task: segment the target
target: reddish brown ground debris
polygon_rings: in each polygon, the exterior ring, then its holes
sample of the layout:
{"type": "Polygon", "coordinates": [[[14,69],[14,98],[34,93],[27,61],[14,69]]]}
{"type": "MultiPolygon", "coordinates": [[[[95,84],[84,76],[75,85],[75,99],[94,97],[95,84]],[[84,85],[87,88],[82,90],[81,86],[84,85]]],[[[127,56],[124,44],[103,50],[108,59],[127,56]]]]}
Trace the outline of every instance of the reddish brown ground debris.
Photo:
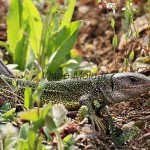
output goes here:
{"type": "MultiPolygon", "coordinates": [[[[135,57],[133,61],[138,57],[145,56],[146,50],[143,50],[143,39],[149,34],[149,30],[145,30],[141,32],[139,36],[136,40],[131,42],[120,50],[116,49],[114,54],[114,49],[112,45],[112,39],[114,35],[110,22],[111,17],[115,18],[116,25],[115,26],[117,36],[119,42],[123,33],[122,18],[123,18],[119,13],[114,16],[113,13],[108,13],[104,5],[99,6],[93,1],[81,0],[77,2],[74,15],[74,21],[79,19],[83,20],[83,24],[81,28],[79,36],[75,48],[81,52],[85,60],[94,62],[99,67],[99,73],[102,72],[109,73],[113,72],[117,72],[122,65],[124,59],[127,54],[127,57],[133,48],[135,53],[135,57]],[[117,65],[116,67],[115,61],[116,59],[117,65]]],[[[103,138],[98,136],[94,133],[88,133],[93,136],[76,143],[81,147],[85,147],[83,148],[87,150],[89,149],[124,150],[147,150],[149,149],[146,142],[149,136],[142,136],[150,132],[150,101],[148,93],[147,95],[132,101],[124,103],[120,103],[109,107],[111,113],[115,121],[117,127],[121,128],[125,124],[135,121],[137,126],[143,131],[135,139],[123,146],[117,146],[111,141],[110,137],[103,138]]],[[[6,26],[5,22],[6,14],[8,8],[5,4],[3,0],[0,3],[0,40],[6,41],[6,26]]],[[[144,7],[141,7],[145,1],[133,0],[139,6],[140,10],[139,16],[144,15],[144,7]]],[[[133,67],[123,68],[123,69],[129,71],[133,67]]],[[[117,5],[121,10],[122,5],[117,5]]],[[[149,69],[145,72],[149,75],[149,69]]],[[[112,1],[116,3],[116,0],[112,1]]],[[[118,4],[122,0],[118,1],[118,4]]],[[[131,62],[132,67],[133,62],[131,62]]]]}
{"type": "MultiPolygon", "coordinates": [[[[80,50],[85,60],[91,61],[97,64],[99,69],[99,73],[102,72],[109,73],[113,72],[117,72],[120,67],[124,70],[128,71],[132,71],[133,67],[132,66],[134,61],[139,57],[145,57],[145,52],[143,53],[144,46],[145,42],[144,37],[148,36],[149,30],[147,29],[142,31],[137,39],[129,43],[124,47],[120,50],[116,49],[114,54],[114,49],[112,44],[112,40],[114,33],[110,23],[111,16],[115,18],[116,26],[115,24],[116,33],[118,38],[118,42],[120,42],[121,37],[124,32],[122,24],[123,18],[119,13],[114,17],[112,13],[108,12],[104,9],[100,9],[97,4],[89,3],[85,4],[78,2],[76,7],[74,16],[74,20],[79,20],[77,19],[83,20],[83,24],[81,28],[77,43],[76,44],[76,49],[80,50]],[[123,61],[126,55],[128,57],[131,50],[134,50],[135,54],[133,61],[131,62],[131,66],[127,68],[123,67],[123,61]],[[116,59],[117,64],[118,65],[114,64],[116,59]]],[[[106,136],[106,140],[101,140],[104,142],[100,144],[100,148],[106,149],[135,150],[147,150],[149,149],[146,142],[149,137],[139,140],[140,137],[145,134],[150,132],[150,102],[149,95],[147,95],[129,102],[116,104],[109,107],[111,113],[116,123],[117,127],[122,128],[122,126],[128,123],[136,122],[136,125],[142,130],[140,134],[135,139],[123,146],[116,147],[106,136]]],[[[140,1],[135,1],[140,8],[141,13],[137,17],[144,15],[143,9],[140,1]]],[[[148,75],[150,75],[150,69],[148,69],[144,72],[148,75]]],[[[95,140],[95,144],[101,143],[95,140]]],[[[149,58],[149,53],[148,56],[149,58]]]]}

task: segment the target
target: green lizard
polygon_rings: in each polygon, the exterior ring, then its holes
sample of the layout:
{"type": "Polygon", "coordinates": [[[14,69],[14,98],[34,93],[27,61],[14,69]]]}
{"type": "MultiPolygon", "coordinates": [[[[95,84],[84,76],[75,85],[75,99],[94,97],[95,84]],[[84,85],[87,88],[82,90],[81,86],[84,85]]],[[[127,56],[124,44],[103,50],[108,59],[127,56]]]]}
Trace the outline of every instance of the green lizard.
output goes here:
{"type": "MultiPolygon", "coordinates": [[[[98,121],[98,117],[95,114],[95,109],[93,105],[93,101],[98,99],[99,103],[102,103],[108,104],[112,103],[116,103],[129,100],[129,99],[134,98],[141,95],[142,93],[147,92],[150,90],[150,78],[147,77],[141,74],[135,73],[118,73],[114,74],[109,74],[90,77],[86,79],[71,79],[59,81],[52,81],[45,83],[40,99],[42,105],[45,103],[50,103],[48,102],[57,103],[62,103],[70,110],[74,110],[78,109],[81,105],[86,105],[88,109],[90,118],[91,118],[92,122],[96,124],[96,126],[100,126],[100,128],[102,128],[101,121],[98,121]]],[[[25,80],[21,79],[16,79],[0,75],[0,85],[1,83],[0,92],[0,97],[9,101],[13,101],[12,100],[16,94],[18,98],[23,98],[25,87],[30,87],[33,91],[35,90],[37,86],[35,82],[25,80]],[[12,83],[15,79],[18,86],[18,90],[17,93],[15,93],[14,87],[12,83]]]]}

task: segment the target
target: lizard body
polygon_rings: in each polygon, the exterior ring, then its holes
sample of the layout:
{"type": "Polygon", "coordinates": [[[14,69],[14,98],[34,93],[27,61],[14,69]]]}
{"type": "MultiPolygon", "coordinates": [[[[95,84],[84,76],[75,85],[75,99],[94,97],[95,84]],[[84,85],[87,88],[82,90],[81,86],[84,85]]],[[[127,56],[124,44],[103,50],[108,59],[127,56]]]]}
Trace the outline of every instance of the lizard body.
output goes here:
{"type": "MultiPolygon", "coordinates": [[[[41,94],[40,99],[41,104],[52,102],[53,103],[63,103],[66,107],[66,108],[70,110],[74,110],[78,108],[82,105],[86,105],[88,109],[89,113],[89,117],[91,118],[92,122],[92,124],[95,124],[99,129],[97,130],[101,131],[101,127],[102,128],[104,132],[105,130],[101,122],[95,114],[95,109],[93,105],[94,100],[98,100],[99,103],[103,102],[106,104],[112,103],[116,103],[129,100],[129,99],[137,97],[141,95],[142,93],[147,92],[150,90],[150,78],[147,77],[141,74],[133,73],[118,73],[114,74],[109,74],[90,77],[86,79],[71,79],[59,81],[52,81],[45,83],[41,94]]],[[[37,84],[34,82],[21,79],[17,79],[8,77],[1,75],[0,76],[0,96],[9,101],[17,97],[19,100],[20,96],[22,99],[24,95],[24,91],[26,87],[30,87],[33,91],[37,88],[37,84]],[[15,88],[13,85],[13,81],[15,81],[18,88],[17,92],[16,93],[15,88]]]]}
{"type": "MultiPolygon", "coordinates": [[[[112,103],[116,103],[129,100],[129,99],[134,98],[145,92],[148,92],[150,89],[150,78],[147,77],[141,74],[133,73],[118,73],[114,74],[110,74],[95,76],[84,79],[71,79],[59,81],[52,81],[45,83],[42,94],[40,99],[42,104],[50,102],[50,101],[54,103],[62,103],[69,109],[75,109],[80,107],[80,101],[84,95],[90,97],[90,101],[91,101],[95,100],[106,101],[107,104],[112,103]]],[[[16,81],[17,86],[19,86],[18,93],[19,95],[23,97],[24,93],[25,87],[29,87],[34,91],[37,85],[35,82],[21,79],[16,79],[0,75],[0,85],[1,83],[0,92],[4,95],[13,95],[13,81],[16,81]],[[9,90],[12,91],[11,93],[8,92],[9,90]]]]}
{"type": "MultiPolygon", "coordinates": [[[[97,88],[96,86],[98,83],[98,82],[102,85],[103,82],[109,84],[109,80],[108,76],[112,76],[110,75],[103,75],[101,76],[97,76],[85,79],[71,79],[59,81],[52,81],[45,83],[42,94],[40,99],[41,103],[42,104],[50,102],[55,103],[63,103],[68,109],[72,109],[72,110],[76,109],[80,107],[80,99],[85,95],[91,95],[90,97],[93,99],[97,99],[97,97],[105,99],[101,90],[96,92],[97,88]]],[[[17,93],[19,96],[23,97],[24,93],[25,87],[30,87],[33,91],[36,89],[37,85],[35,82],[21,79],[17,79],[4,76],[1,76],[0,79],[1,86],[0,90],[3,95],[8,95],[11,97],[12,96],[13,97],[14,90],[13,87],[14,87],[12,83],[15,81],[17,86],[19,86],[17,93]],[[10,96],[9,94],[8,90],[13,91],[10,93],[10,96]]]]}

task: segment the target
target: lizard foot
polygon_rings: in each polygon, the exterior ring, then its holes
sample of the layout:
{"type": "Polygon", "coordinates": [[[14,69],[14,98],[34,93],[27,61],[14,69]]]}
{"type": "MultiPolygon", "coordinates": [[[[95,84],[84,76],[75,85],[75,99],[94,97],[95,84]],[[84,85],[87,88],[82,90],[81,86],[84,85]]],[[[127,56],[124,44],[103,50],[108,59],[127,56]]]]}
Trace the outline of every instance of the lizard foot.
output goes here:
{"type": "Polygon", "coordinates": [[[106,134],[105,128],[106,130],[106,128],[103,123],[101,118],[97,117],[96,115],[92,115],[91,117],[90,115],[90,119],[93,127],[96,128],[97,128],[97,129],[99,133],[104,135],[105,134],[106,134]]]}

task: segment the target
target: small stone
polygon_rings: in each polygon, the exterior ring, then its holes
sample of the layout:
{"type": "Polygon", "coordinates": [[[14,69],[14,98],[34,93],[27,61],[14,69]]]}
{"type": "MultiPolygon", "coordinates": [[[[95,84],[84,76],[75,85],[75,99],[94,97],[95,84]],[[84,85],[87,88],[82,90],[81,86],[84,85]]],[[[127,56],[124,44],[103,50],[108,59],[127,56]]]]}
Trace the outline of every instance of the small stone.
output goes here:
{"type": "Polygon", "coordinates": [[[89,12],[89,7],[87,6],[80,6],[78,10],[79,12],[80,13],[85,14],[89,12]]]}

